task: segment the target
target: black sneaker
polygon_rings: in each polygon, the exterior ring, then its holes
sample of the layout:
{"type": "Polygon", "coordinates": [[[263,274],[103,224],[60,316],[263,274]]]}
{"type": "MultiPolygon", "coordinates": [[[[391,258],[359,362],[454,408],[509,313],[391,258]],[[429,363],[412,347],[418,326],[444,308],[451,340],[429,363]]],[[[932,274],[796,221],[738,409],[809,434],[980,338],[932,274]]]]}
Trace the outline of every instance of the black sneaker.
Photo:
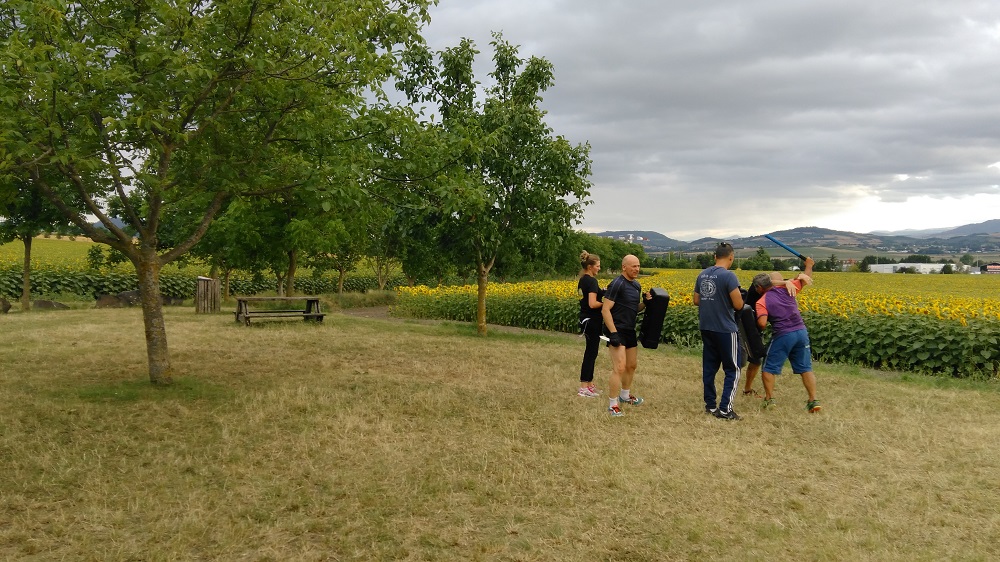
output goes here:
{"type": "Polygon", "coordinates": [[[713,408],[706,405],[705,408],[705,413],[709,415],[715,415],[717,411],[717,408],[713,408]]]}
{"type": "Polygon", "coordinates": [[[727,412],[722,412],[720,408],[714,412],[715,417],[722,419],[733,420],[741,420],[740,416],[735,413],[735,411],[731,410],[727,412]]]}

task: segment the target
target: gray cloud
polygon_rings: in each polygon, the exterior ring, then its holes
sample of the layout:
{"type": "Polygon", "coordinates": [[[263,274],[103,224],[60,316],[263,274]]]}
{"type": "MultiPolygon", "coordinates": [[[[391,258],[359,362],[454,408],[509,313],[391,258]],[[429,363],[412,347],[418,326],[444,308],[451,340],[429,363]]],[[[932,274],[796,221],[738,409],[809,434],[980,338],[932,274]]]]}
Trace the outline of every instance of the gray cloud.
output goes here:
{"type": "Polygon", "coordinates": [[[442,0],[424,34],[434,49],[455,45],[460,37],[473,38],[482,52],[477,76],[488,81],[490,31],[498,30],[526,56],[539,55],[555,64],[556,79],[543,104],[555,132],[575,142],[591,142],[594,163],[593,200],[582,226],[590,230],[644,228],[687,240],[706,235],[756,234],[774,229],[815,224],[847,230],[874,230],[884,225],[850,221],[861,216],[860,201],[881,201],[913,215],[911,229],[1000,218],[1000,170],[990,165],[1000,160],[1000,73],[995,72],[1000,44],[1000,4],[967,0],[801,2],[797,0],[751,0],[736,2],[565,0],[504,1],[442,0]],[[964,216],[934,216],[906,203],[920,196],[956,199],[984,193],[996,197],[997,208],[974,207],[964,216]]]}

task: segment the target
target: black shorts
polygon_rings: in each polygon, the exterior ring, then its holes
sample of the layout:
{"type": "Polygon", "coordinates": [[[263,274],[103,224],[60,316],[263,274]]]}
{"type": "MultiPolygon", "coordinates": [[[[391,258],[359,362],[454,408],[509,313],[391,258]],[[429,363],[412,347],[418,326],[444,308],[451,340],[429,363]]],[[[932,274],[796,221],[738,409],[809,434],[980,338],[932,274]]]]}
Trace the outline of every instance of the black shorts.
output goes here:
{"type": "Polygon", "coordinates": [[[638,343],[636,331],[633,329],[626,329],[618,328],[617,332],[622,343],[625,349],[629,349],[638,347],[638,343]]]}

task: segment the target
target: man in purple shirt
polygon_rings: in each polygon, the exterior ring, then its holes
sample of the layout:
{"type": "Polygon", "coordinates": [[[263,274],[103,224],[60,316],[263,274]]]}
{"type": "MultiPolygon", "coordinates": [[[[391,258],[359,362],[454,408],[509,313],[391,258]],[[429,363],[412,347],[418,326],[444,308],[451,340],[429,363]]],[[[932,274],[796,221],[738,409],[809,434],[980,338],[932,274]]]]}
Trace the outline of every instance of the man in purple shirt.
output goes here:
{"type": "Polygon", "coordinates": [[[811,281],[812,269],[815,261],[807,257],[805,261],[805,271],[786,285],[780,273],[758,274],[753,281],[761,295],[756,304],[758,326],[763,329],[770,320],[772,328],[772,337],[763,368],[762,379],[765,392],[764,409],[774,407],[775,402],[773,397],[775,376],[781,374],[782,367],[786,360],[790,361],[793,373],[800,374],[808,396],[806,408],[811,414],[820,411],[821,407],[816,397],[816,380],[812,369],[810,341],[794,295],[811,281]]]}

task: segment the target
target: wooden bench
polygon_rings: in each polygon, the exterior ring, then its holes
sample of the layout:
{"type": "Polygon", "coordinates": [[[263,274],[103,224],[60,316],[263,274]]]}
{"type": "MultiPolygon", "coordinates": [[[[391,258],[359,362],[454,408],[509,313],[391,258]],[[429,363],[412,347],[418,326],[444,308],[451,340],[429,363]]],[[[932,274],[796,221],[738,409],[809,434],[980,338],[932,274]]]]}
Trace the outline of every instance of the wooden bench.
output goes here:
{"type": "Polygon", "coordinates": [[[324,315],[321,310],[320,300],[317,296],[270,297],[248,296],[237,296],[237,308],[234,313],[236,322],[242,322],[249,326],[252,318],[269,317],[295,317],[302,318],[307,321],[313,321],[322,322],[324,315]],[[264,302],[292,303],[305,302],[305,308],[292,308],[288,305],[282,309],[264,309],[251,310],[249,305],[264,302]]]}

